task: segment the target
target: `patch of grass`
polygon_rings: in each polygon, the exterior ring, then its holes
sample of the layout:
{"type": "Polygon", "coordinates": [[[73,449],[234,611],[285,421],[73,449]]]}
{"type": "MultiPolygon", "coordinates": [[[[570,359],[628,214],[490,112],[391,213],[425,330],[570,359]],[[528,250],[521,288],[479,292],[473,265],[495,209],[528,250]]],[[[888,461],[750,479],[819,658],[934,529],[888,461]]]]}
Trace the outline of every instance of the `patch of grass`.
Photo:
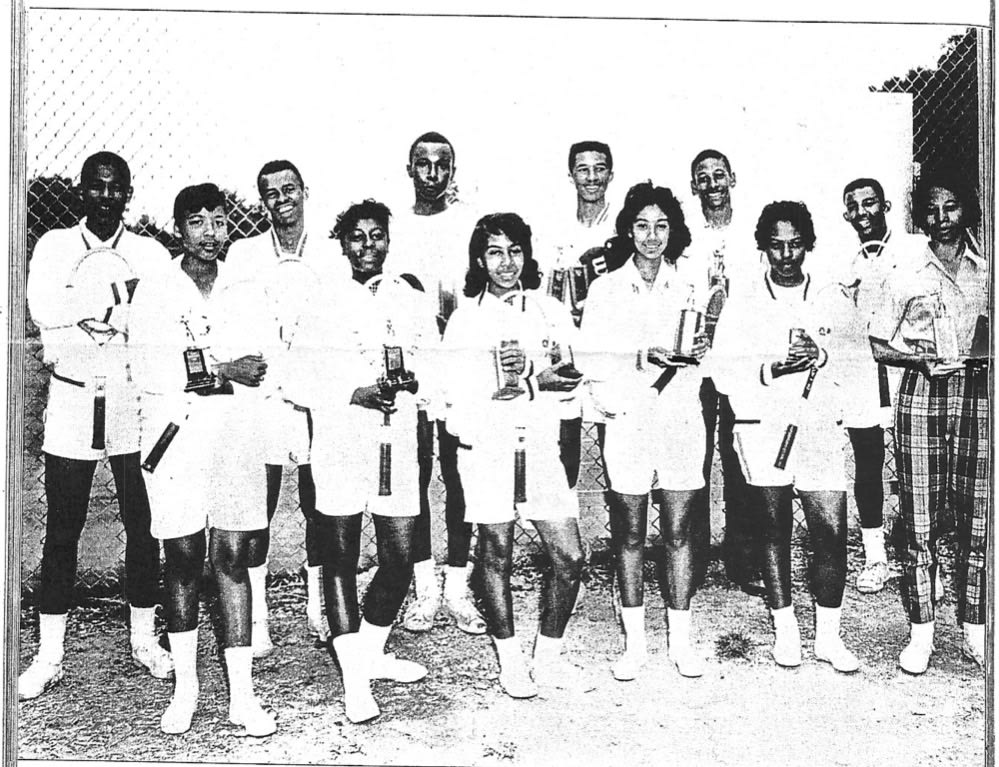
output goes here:
{"type": "Polygon", "coordinates": [[[738,660],[736,659],[748,660],[754,646],[753,640],[739,632],[730,632],[721,636],[716,640],[715,647],[716,658],[727,660],[738,660]]]}

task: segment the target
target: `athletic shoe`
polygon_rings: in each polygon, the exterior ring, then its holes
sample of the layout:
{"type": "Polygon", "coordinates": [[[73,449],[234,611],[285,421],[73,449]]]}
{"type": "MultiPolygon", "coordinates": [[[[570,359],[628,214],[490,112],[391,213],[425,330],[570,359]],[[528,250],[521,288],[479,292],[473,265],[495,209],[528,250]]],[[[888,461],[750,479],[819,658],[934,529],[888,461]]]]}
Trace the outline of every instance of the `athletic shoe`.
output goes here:
{"type": "Polygon", "coordinates": [[[669,649],[669,657],[675,666],[679,674],[684,677],[693,678],[701,677],[704,673],[705,669],[705,660],[688,644],[673,648],[672,645],[669,649]]]}
{"type": "Polygon", "coordinates": [[[797,625],[795,623],[793,629],[786,631],[777,631],[775,640],[772,650],[772,656],[777,665],[787,668],[795,668],[801,665],[802,659],[800,636],[797,625]]]}
{"type": "Polygon", "coordinates": [[[417,596],[408,606],[402,625],[404,629],[416,633],[422,633],[430,631],[433,626],[435,616],[440,605],[438,593],[429,593],[417,596]]]}
{"type": "Polygon", "coordinates": [[[486,633],[486,624],[483,618],[476,608],[468,592],[455,599],[444,598],[444,609],[453,620],[458,628],[467,634],[480,635],[486,633]]]}
{"type": "Polygon", "coordinates": [[[171,699],[170,703],[161,717],[159,729],[166,734],[182,734],[190,730],[194,714],[196,710],[198,700],[197,695],[192,697],[174,695],[171,699]]]}
{"type": "Polygon", "coordinates": [[[413,683],[421,680],[427,676],[428,671],[424,666],[416,662],[397,658],[391,652],[370,658],[368,670],[368,675],[370,679],[388,680],[403,683],[413,683]]]}
{"type": "Polygon", "coordinates": [[[617,681],[631,681],[637,678],[647,659],[647,653],[644,651],[626,650],[612,666],[612,674],[617,681]]]}
{"type": "Polygon", "coordinates": [[[927,670],[929,660],[934,648],[933,643],[927,644],[910,640],[908,644],[899,655],[899,665],[902,670],[910,674],[917,675],[923,674],[927,670]]]}
{"type": "Polygon", "coordinates": [[[871,594],[880,592],[886,585],[889,575],[887,563],[875,561],[866,564],[856,580],[856,588],[860,593],[871,594]]]}
{"type": "Polygon", "coordinates": [[[161,647],[155,639],[151,639],[147,642],[132,645],[131,657],[135,664],[147,670],[152,677],[159,679],[168,679],[173,677],[174,665],[170,653],[161,647]]]}
{"type": "Polygon", "coordinates": [[[47,661],[37,657],[20,676],[18,680],[18,700],[30,700],[38,697],[47,690],[62,680],[64,673],[62,664],[47,661]]]}
{"type": "Polygon", "coordinates": [[[249,700],[237,706],[230,704],[229,713],[229,721],[244,728],[242,735],[253,737],[265,737],[273,734],[277,729],[275,715],[263,708],[258,698],[254,697],[249,700]]]}
{"type": "Polygon", "coordinates": [[[501,668],[499,676],[499,682],[504,691],[511,697],[518,699],[534,698],[538,693],[538,689],[531,677],[524,662],[510,664],[505,668],[501,668]]]}
{"type": "Polygon", "coordinates": [[[857,671],[860,666],[858,658],[845,646],[840,637],[836,637],[835,639],[827,643],[816,642],[814,646],[814,655],[817,660],[830,663],[835,670],[842,673],[852,673],[857,671]]]}
{"type": "Polygon", "coordinates": [[[257,659],[267,657],[273,653],[275,648],[269,634],[269,629],[266,623],[253,623],[251,629],[251,642],[252,658],[257,659]]]}

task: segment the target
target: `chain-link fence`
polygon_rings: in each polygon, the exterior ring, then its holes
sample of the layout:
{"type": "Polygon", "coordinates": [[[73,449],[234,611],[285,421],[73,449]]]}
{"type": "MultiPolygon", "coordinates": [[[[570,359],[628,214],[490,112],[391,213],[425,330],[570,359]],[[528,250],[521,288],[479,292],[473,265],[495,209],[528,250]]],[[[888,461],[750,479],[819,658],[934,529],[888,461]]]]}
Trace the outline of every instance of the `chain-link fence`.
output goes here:
{"type": "MultiPolygon", "coordinates": [[[[174,190],[193,178],[205,177],[198,159],[176,149],[197,132],[211,133],[210,117],[189,106],[193,95],[179,92],[169,77],[155,74],[169,53],[152,14],[31,14],[30,17],[26,136],[28,160],[26,264],[39,237],[51,229],[75,226],[82,215],[74,188],[83,159],[98,148],[113,147],[129,159],[138,190],[125,219],[129,230],[157,239],[175,255],[179,252],[164,201],[137,194],[140,190],[174,190]],[[91,53],[112,38],[123,42],[119,57],[91,53]],[[145,78],[129,78],[131,62],[141,62],[150,74],[145,78]],[[81,105],[92,105],[89,112],[81,112],[81,105]],[[86,61],[87,67],[66,64],[86,61]]],[[[917,168],[949,163],[977,179],[979,163],[977,53],[975,31],[952,39],[936,68],[915,70],[870,89],[913,94],[913,159],[917,168]]],[[[37,579],[46,512],[41,444],[48,380],[37,330],[28,316],[24,331],[26,344],[22,550],[22,582],[29,590],[37,579]]],[[[88,524],[81,540],[79,582],[92,589],[113,588],[120,580],[124,550],[110,470],[102,461],[96,474],[88,524]]],[[[583,538],[594,543],[606,539],[605,483],[593,424],[584,424],[579,490],[583,538]]],[[[297,509],[297,471],[285,470],[280,507],[272,528],[271,570],[297,570],[304,558],[304,523],[297,509]]],[[[237,191],[239,184],[213,176],[226,191],[232,240],[263,233],[269,225],[263,210],[237,191]]],[[[717,457],[711,474],[712,542],[721,540],[723,512],[721,471],[717,457]]],[[[443,485],[436,470],[431,489],[435,551],[439,559],[443,542],[443,485]]],[[[517,539],[522,546],[539,546],[532,527],[518,524],[517,539]]],[[[217,142],[217,153],[239,156],[239,140],[231,136],[217,142]]],[[[893,489],[895,476],[890,446],[885,471],[886,488],[893,489]]],[[[897,499],[890,494],[885,509],[887,519],[897,516],[897,499]]],[[[370,525],[366,530],[366,558],[374,556],[370,525]]],[[[658,536],[658,514],[649,514],[652,537],[658,536]]],[[[795,516],[800,527],[804,521],[799,507],[795,516]]],[[[851,455],[843,456],[852,473],[851,455]]]]}

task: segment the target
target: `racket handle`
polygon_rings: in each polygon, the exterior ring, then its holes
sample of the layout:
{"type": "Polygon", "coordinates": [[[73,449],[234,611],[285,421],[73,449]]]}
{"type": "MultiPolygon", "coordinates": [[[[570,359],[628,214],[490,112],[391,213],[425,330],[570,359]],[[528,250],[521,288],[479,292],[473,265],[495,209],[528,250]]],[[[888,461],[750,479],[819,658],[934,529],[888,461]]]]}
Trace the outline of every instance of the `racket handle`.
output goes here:
{"type": "Polygon", "coordinates": [[[145,461],[141,464],[141,468],[149,473],[153,473],[180,428],[177,424],[170,422],[165,428],[151,450],[145,461]]]}
{"type": "Polygon", "coordinates": [[[526,485],[526,449],[520,448],[515,450],[514,455],[514,503],[525,503],[527,500],[526,485]]]}
{"type": "Polygon", "coordinates": [[[774,466],[782,470],[786,468],[787,463],[798,429],[797,425],[789,424],[783,437],[774,466]]]}
{"type": "Polygon", "coordinates": [[[888,407],[891,405],[890,390],[887,368],[884,364],[878,363],[878,370],[879,402],[881,407],[888,407]]]}
{"type": "Polygon", "coordinates": [[[391,443],[381,443],[379,447],[379,483],[378,496],[388,496],[392,495],[391,488],[391,443]]]}
{"type": "Polygon", "coordinates": [[[99,394],[94,397],[93,420],[93,430],[92,449],[99,450],[105,449],[106,397],[102,394],[99,394]]]}

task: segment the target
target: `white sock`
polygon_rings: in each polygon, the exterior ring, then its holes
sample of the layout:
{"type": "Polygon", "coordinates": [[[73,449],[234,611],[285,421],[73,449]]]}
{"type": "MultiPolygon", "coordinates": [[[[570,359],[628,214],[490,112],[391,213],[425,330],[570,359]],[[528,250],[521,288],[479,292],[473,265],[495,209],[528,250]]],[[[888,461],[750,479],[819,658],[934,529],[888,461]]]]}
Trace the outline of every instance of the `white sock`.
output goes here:
{"type": "Polygon", "coordinates": [[[362,618],[359,629],[358,635],[364,639],[363,645],[365,649],[374,655],[379,655],[384,654],[385,647],[392,628],[391,624],[383,627],[372,624],[362,618]]]}
{"type": "Polygon", "coordinates": [[[251,617],[254,624],[267,625],[266,578],[269,564],[265,561],[261,566],[247,568],[249,578],[251,595],[251,617]]]}
{"type": "Polygon", "coordinates": [[[798,628],[797,619],[794,612],[793,604],[783,608],[771,609],[771,613],[775,630],[795,630],[798,628]]]}
{"type": "Polygon", "coordinates": [[[831,608],[815,604],[815,645],[834,643],[840,640],[840,629],[841,607],[831,608]]]}
{"type": "Polygon", "coordinates": [[[910,623],[910,642],[919,646],[928,647],[932,645],[934,632],[934,621],[930,621],[925,623],[910,623]]]}
{"type": "Polygon", "coordinates": [[[435,571],[435,561],[431,558],[414,564],[414,577],[417,596],[432,595],[437,593],[437,583],[435,571]]]}
{"type": "Polygon", "coordinates": [[[985,636],[985,628],[984,624],[977,624],[963,623],[963,629],[969,644],[977,649],[984,648],[985,636]]]}
{"type": "Polygon", "coordinates": [[[155,607],[141,608],[130,605],[130,639],[133,647],[151,643],[156,641],[155,628],[155,607]]]}
{"type": "Polygon", "coordinates": [[[868,564],[877,562],[886,563],[887,558],[884,541],[884,531],[882,527],[875,528],[861,528],[861,532],[865,555],[865,559],[868,564]]]}
{"type": "Polygon", "coordinates": [[[641,653],[645,653],[647,649],[645,630],[645,615],[644,604],[634,607],[621,607],[621,619],[624,629],[626,641],[626,650],[641,653]]]}
{"type": "Polygon", "coordinates": [[[67,614],[53,614],[39,613],[39,626],[40,642],[37,657],[56,664],[61,663],[64,656],[64,644],[67,618],[67,614]]]}
{"type": "Polygon", "coordinates": [[[508,638],[502,639],[496,637],[492,637],[496,650],[501,671],[521,665],[525,663],[524,655],[518,638],[515,635],[508,638]]]}
{"type": "Polygon", "coordinates": [[[669,648],[684,646],[689,646],[690,642],[690,636],[691,614],[690,610],[683,610],[667,608],[668,624],[668,630],[669,648]]]}
{"type": "Polygon", "coordinates": [[[322,576],[322,566],[306,566],[307,616],[319,618],[322,612],[323,593],[322,576]]]}
{"type": "Polygon", "coordinates": [[[252,681],[252,649],[248,646],[226,648],[224,652],[225,656],[229,686],[229,699],[230,707],[238,708],[250,702],[254,696],[252,681]]]}
{"type": "Polygon", "coordinates": [[[199,681],[197,671],[197,656],[198,628],[192,630],[181,632],[168,632],[171,655],[174,662],[175,684],[175,695],[198,697],[199,681]]]}
{"type": "Polygon", "coordinates": [[[539,632],[536,636],[533,655],[534,659],[536,665],[543,664],[551,664],[557,662],[561,654],[563,643],[563,638],[559,638],[547,637],[539,632]]]}
{"type": "Polygon", "coordinates": [[[463,598],[467,594],[468,572],[468,567],[459,567],[447,566],[445,570],[444,593],[445,600],[452,601],[457,601],[463,598]]]}

